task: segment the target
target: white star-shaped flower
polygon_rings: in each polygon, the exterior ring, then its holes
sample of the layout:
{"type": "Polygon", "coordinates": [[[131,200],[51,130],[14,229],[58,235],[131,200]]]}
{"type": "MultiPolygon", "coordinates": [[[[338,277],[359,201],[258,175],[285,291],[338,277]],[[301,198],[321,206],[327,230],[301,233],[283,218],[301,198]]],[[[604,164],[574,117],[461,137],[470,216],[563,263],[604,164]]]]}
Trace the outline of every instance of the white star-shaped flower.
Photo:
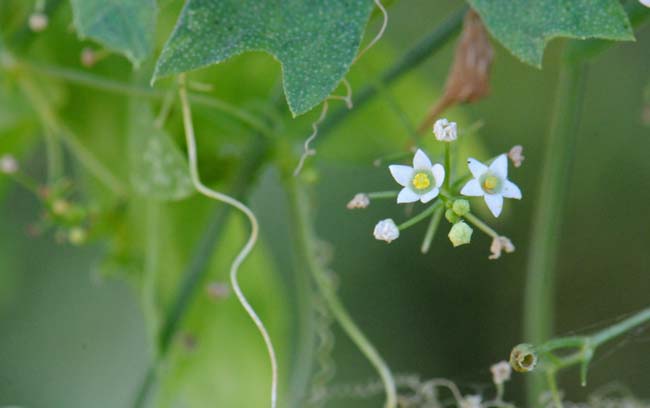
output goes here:
{"type": "Polygon", "coordinates": [[[640,0],[640,3],[646,6],[646,7],[650,7],[650,0],[640,0]]]}
{"type": "Polygon", "coordinates": [[[397,203],[408,203],[418,201],[426,203],[438,196],[440,187],[443,183],[445,176],[445,172],[444,167],[440,164],[433,165],[428,157],[423,151],[418,149],[413,160],[413,167],[402,165],[390,165],[389,169],[393,177],[400,185],[404,187],[400,192],[397,198],[397,203]]]}
{"type": "Polygon", "coordinates": [[[522,199],[522,194],[519,188],[513,183],[507,179],[508,173],[508,159],[506,153],[499,156],[488,166],[472,158],[468,159],[468,166],[471,173],[474,178],[465,184],[460,193],[466,196],[483,196],[488,207],[494,216],[498,217],[502,210],[504,197],[507,198],[522,199]]]}

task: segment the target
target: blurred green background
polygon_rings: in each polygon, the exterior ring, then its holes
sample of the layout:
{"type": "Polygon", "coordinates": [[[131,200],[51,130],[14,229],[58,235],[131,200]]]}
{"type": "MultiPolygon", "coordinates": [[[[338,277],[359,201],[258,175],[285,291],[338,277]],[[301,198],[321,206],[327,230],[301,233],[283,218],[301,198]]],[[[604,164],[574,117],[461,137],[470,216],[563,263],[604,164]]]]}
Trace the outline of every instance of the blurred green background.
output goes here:
{"type": "MultiPolygon", "coordinates": [[[[485,159],[522,143],[526,160],[520,170],[511,169],[511,179],[521,187],[525,200],[506,203],[504,215],[492,224],[515,242],[518,251],[497,261],[488,261],[490,240],[477,232],[471,245],[453,249],[447,239],[444,221],[430,253],[422,256],[419,249],[426,224],[411,229],[388,247],[370,236],[377,219],[405,219],[404,211],[391,202],[374,202],[367,211],[348,211],[344,205],[356,192],[390,189],[394,184],[386,168],[373,167],[373,159],[403,149],[412,128],[441,93],[453,53],[453,42],[368,105],[355,112],[321,144],[308,169],[317,177],[314,194],[316,231],[331,251],[330,268],[337,273],[342,300],[395,372],[453,379],[466,392],[490,392],[489,365],[507,358],[512,346],[521,342],[524,277],[532,214],[536,204],[561,42],[551,42],[542,72],[521,64],[496,43],[491,95],[482,102],[447,112],[464,129],[480,121],[485,125],[464,139],[462,149],[485,159]]],[[[43,210],[37,198],[5,177],[0,177],[0,405],[40,408],[130,407],[153,355],[151,332],[169,305],[201,234],[216,206],[197,196],[178,203],[157,204],[133,198],[121,220],[127,233],[116,238],[118,226],[81,248],[57,243],[51,233],[32,238],[27,232],[43,210]],[[156,213],[159,259],[155,261],[157,308],[149,313],[142,295],[142,276],[147,236],[146,214],[156,213]],[[115,248],[125,247],[131,262],[107,263],[115,248]]],[[[558,335],[602,327],[622,316],[648,306],[650,299],[650,214],[650,131],[643,119],[650,74],[650,29],[638,30],[636,43],[618,44],[589,65],[584,108],[561,235],[556,299],[558,335]]],[[[170,358],[160,368],[163,376],[149,405],[167,407],[266,407],[269,381],[268,364],[261,339],[233,296],[216,301],[201,291],[172,346],[170,358]]],[[[242,271],[242,287],[271,330],[280,353],[283,387],[287,386],[295,348],[299,269],[294,261],[286,194],[277,169],[270,165],[253,182],[250,203],[261,219],[262,241],[242,271]]],[[[125,162],[128,118],[126,98],[40,77],[56,109],[89,149],[126,184],[129,170],[125,162]]],[[[318,111],[292,122],[286,110],[274,110],[268,100],[278,95],[280,69],[270,56],[249,53],[191,76],[216,85],[213,94],[258,114],[278,117],[280,133],[298,149],[318,111]]],[[[611,382],[623,383],[639,397],[650,399],[650,336],[645,327],[600,350],[591,366],[588,387],[580,388],[577,369],[561,374],[561,386],[568,400],[578,401],[611,382]]],[[[390,24],[384,39],[351,71],[350,82],[357,90],[398,59],[403,52],[463,4],[459,1],[401,0],[390,6],[390,24]]],[[[251,131],[221,112],[197,106],[195,110],[202,175],[213,185],[225,189],[254,137],[251,131]]],[[[43,134],[33,113],[8,79],[0,77],[0,153],[17,154],[25,171],[44,181],[43,134]]],[[[83,69],[78,63],[81,49],[93,43],[79,42],[69,28],[71,15],[67,3],[58,10],[46,32],[16,54],[34,61],[83,69]]],[[[337,367],[332,386],[375,382],[374,370],[335,324],[333,357],[337,367]]],[[[233,216],[221,237],[204,284],[227,281],[228,264],[243,241],[243,219],[233,216]]],[[[80,201],[104,208],[113,198],[68,156],[67,174],[74,180],[80,201]]],[[[32,2],[0,0],[0,22],[5,30],[25,23],[32,2]]],[[[93,73],[128,82],[132,76],[128,62],[112,55],[92,69],[93,73]]],[[[163,6],[158,43],[162,45],[182,4],[178,1],[163,6]]],[[[327,407],[377,407],[382,403],[380,394],[367,400],[333,399],[327,407]]],[[[505,399],[523,403],[523,375],[514,375],[505,399]]],[[[182,147],[179,114],[174,111],[168,129],[182,147]]],[[[379,21],[373,21],[367,33],[375,33],[379,21]]],[[[429,142],[432,156],[441,153],[429,142]]]]}

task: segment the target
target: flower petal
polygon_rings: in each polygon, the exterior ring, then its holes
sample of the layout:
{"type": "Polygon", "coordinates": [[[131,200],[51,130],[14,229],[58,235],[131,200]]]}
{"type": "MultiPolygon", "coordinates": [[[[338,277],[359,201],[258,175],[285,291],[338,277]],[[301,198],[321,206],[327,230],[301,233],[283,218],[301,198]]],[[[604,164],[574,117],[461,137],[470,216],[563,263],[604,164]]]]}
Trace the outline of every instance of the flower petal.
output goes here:
{"type": "Polygon", "coordinates": [[[520,199],[522,198],[522,194],[518,186],[517,186],[509,180],[505,180],[504,183],[501,193],[502,193],[503,197],[508,198],[520,199]]]}
{"type": "Polygon", "coordinates": [[[430,160],[426,154],[420,149],[418,149],[415,154],[413,161],[413,168],[417,170],[430,170],[432,166],[432,164],[430,160]]]}
{"type": "Polygon", "coordinates": [[[508,173],[508,159],[506,154],[501,154],[490,164],[489,169],[503,180],[507,179],[508,173]]]}
{"type": "Polygon", "coordinates": [[[418,201],[420,198],[420,196],[407,187],[404,187],[400,192],[397,198],[397,203],[409,203],[418,201]]]}
{"type": "Polygon", "coordinates": [[[400,165],[389,165],[389,169],[393,177],[397,182],[399,184],[405,187],[410,183],[413,176],[413,170],[410,166],[400,165]]]}
{"type": "Polygon", "coordinates": [[[435,181],[435,186],[438,187],[442,186],[443,183],[445,178],[445,170],[444,168],[441,164],[437,163],[432,167],[432,173],[434,177],[435,181]]]}
{"type": "Polygon", "coordinates": [[[499,194],[485,194],[484,199],[488,207],[494,216],[497,217],[499,216],[502,210],[503,204],[503,196],[499,194]]]}
{"type": "Polygon", "coordinates": [[[483,190],[480,185],[479,181],[477,179],[473,179],[469,181],[465,184],[465,186],[461,189],[460,193],[463,195],[468,196],[482,196],[485,194],[483,190]]]}
{"type": "Polygon", "coordinates": [[[426,203],[432,200],[438,196],[439,192],[439,188],[435,187],[437,188],[434,188],[430,191],[420,196],[420,200],[422,203],[426,203]]]}
{"type": "Polygon", "coordinates": [[[488,167],[484,165],[484,164],[473,158],[469,158],[468,161],[468,167],[474,178],[480,178],[488,169],[488,167]]]}

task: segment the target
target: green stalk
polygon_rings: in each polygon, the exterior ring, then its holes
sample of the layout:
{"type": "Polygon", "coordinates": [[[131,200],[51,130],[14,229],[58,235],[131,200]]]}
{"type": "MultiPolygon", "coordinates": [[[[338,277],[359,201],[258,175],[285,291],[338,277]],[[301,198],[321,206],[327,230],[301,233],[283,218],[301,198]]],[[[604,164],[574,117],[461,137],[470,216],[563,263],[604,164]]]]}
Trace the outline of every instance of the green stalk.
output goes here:
{"type": "Polygon", "coordinates": [[[423,241],[421,248],[421,252],[425,255],[429,251],[431,244],[442,218],[444,207],[440,205],[434,212],[432,216],[423,241]]]}
{"type": "Polygon", "coordinates": [[[436,202],[426,209],[420,213],[408,220],[399,225],[398,228],[401,231],[406,229],[416,224],[425,219],[435,212],[439,208],[442,206],[442,202],[438,199],[436,202]]]}
{"type": "MultiPolygon", "coordinates": [[[[63,80],[75,84],[84,86],[88,88],[116,94],[157,99],[165,99],[170,91],[166,89],[158,89],[121,82],[85,72],[67,68],[33,63],[25,60],[19,60],[19,67],[31,73],[43,75],[51,78],[63,80]]],[[[266,135],[270,132],[269,127],[250,113],[220,99],[208,95],[193,93],[189,93],[189,98],[191,102],[210,108],[216,109],[237,119],[254,129],[266,135]]]]}
{"type": "Polygon", "coordinates": [[[385,408],[397,408],[397,389],[391,371],[376,349],[354,322],[338,297],[332,282],[326,271],[316,258],[316,244],[310,222],[308,200],[298,181],[294,178],[289,178],[287,182],[287,189],[289,194],[290,208],[290,215],[292,219],[292,227],[294,231],[293,243],[298,246],[296,250],[303,254],[308,263],[310,271],[314,278],[316,285],[332,314],[345,332],[375,368],[379,374],[384,386],[386,394],[385,408]]]}
{"type": "MultiPolygon", "coordinates": [[[[584,63],[572,63],[565,61],[562,64],[557,87],[555,104],[542,171],[541,185],[537,197],[537,207],[534,215],[527,269],[524,311],[524,337],[526,341],[535,344],[540,344],[552,337],[553,327],[555,270],[563,217],[563,209],[566,198],[583,98],[583,93],[586,71],[584,63]]],[[[529,376],[527,385],[528,407],[538,406],[537,398],[544,391],[544,378],[537,375],[529,376]]]]}

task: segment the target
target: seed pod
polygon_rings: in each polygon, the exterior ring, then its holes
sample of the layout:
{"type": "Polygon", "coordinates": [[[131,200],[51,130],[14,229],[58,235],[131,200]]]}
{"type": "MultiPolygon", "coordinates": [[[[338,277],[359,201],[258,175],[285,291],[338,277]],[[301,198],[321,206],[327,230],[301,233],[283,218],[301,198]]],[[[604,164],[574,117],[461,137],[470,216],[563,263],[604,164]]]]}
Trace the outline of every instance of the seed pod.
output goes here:
{"type": "Polygon", "coordinates": [[[524,343],[525,344],[520,344],[514,347],[510,355],[510,364],[513,369],[518,372],[530,372],[536,367],[538,360],[537,354],[534,349],[532,345],[524,343]]]}

